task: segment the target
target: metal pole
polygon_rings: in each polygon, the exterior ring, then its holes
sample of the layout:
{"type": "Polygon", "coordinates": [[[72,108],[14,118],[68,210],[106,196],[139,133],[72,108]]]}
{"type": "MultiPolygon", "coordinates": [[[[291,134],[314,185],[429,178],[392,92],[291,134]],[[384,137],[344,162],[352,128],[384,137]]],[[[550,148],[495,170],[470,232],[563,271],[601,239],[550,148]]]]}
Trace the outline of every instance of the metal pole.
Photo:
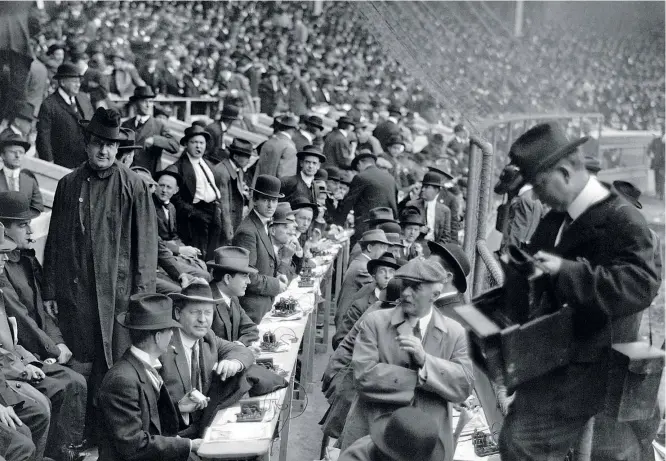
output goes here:
{"type": "Polygon", "coordinates": [[[521,37],[522,35],[523,22],[524,10],[524,0],[517,0],[515,10],[514,33],[514,37],[521,37]]]}

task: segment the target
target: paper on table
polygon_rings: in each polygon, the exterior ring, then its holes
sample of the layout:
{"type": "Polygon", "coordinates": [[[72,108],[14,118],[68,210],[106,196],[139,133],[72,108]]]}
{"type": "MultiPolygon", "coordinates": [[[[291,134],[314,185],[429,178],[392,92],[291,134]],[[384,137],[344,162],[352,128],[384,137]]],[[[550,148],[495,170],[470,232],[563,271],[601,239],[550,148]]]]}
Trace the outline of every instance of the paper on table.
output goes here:
{"type": "Polygon", "coordinates": [[[213,426],[205,433],[204,442],[221,442],[226,441],[253,440],[270,439],[271,435],[270,426],[264,422],[250,422],[239,424],[226,424],[219,426],[213,426]]]}

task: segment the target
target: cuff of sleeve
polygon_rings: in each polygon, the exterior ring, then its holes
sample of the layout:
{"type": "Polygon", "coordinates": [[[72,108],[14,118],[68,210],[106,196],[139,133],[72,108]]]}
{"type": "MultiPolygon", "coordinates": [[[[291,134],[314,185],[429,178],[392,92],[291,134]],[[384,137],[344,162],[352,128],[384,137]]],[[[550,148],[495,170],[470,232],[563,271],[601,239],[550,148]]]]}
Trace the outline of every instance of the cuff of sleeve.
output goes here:
{"type": "Polygon", "coordinates": [[[242,372],[245,368],[244,364],[239,360],[237,359],[232,359],[232,360],[240,365],[241,369],[242,372]]]}

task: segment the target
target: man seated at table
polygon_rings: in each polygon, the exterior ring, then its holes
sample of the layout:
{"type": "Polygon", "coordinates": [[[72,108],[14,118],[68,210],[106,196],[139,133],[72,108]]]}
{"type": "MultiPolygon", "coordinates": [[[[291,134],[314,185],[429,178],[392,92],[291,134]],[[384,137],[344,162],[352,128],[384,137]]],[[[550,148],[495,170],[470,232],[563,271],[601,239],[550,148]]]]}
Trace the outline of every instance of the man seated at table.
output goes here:
{"type": "Polygon", "coordinates": [[[240,305],[238,298],[244,296],[246,289],[250,282],[249,274],[256,273],[256,269],[249,266],[249,251],[239,247],[226,246],[215,249],[214,259],[206,263],[212,274],[211,288],[213,297],[222,299],[215,306],[213,319],[211,327],[216,336],[247,347],[259,339],[259,333],[257,325],[250,319],[240,305]]]}
{"type": "Polygon", "coordinates": [[[297,232],[298,224],[295,217],[296,212],[292,211],[289,203],[284,202],[279,204],[270,225],[269,231],[278,261],[278,273],[286,275],[289,281],[296,277],[301,268],[304,254],[301,244],[296,236],[297,232]]]}
{"type": "Polygon", "coordinates": [[[387,252],[380,257],[369,261],[367,265],[368,273],[372,276],[373,281],[363,286],[357,293],[350,307],[347,311],[332,340],[333,350],[337,349],[338,345],[344,338],[368,307],[376,302],[380,298],[380,294],[386,289],[388,282],[392,279],[395,272],[400,266],[392,254],[387,252]]]}
{"type": "Polygon", "coordinates": [[[181,327],[174,330],[171,345],[160,358],[163,366],[160,372],[173,403],[178,406],[182,418],[181,435],[201,433],[205,428],[199,424],[203,414],[202,410],[209,404],[201,395],[210,398],[213,409],[225,408],[237,402],[250,387],[242,374],[254,361],[254,356],[248,348],[217,337],[211,329],[216,304],[222,302],[223,298],[213,299],[211,288],[205,280],[194,278],[181,292],[168,295],[174,301],[174,317],[181,327]]]}
{"type": "Polygon", "coordinates": [[[191,439],[178,437],[179,417],[168,390],[158,372],[162,365],[159,359],[170,348],[174,329],[180,329],[181,325],[172,318],[172,300],[165,295],[150,293],[140,293],[130,297],[128,311],[117,316],[118,324],[129,329],[132,345],[106,374],[99,390],[98,403],[103,417],[99,422],[103,428],[99,442],[99,461],[153,461],[157,459],[165,461],[192,461],[200,459],[196,454],[202,443],[202,439],[191,439]]]}

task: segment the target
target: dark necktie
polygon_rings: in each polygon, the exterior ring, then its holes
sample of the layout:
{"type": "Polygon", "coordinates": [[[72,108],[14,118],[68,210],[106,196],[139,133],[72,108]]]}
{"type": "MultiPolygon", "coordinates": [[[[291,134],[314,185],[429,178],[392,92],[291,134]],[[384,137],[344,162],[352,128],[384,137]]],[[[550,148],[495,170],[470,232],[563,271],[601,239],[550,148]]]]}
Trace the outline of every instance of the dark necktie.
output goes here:
{"type": "Polygon", "coordinates": [[[197,390],[202,391],[202,383],[200,362],[199,360],[200,354],[199,341],[196,341],[192,347],[191,362],[191,382],[192,388],[197,390]]]}
{"type": "Polygon", "coordinates": [[[422,333],[420,327],[420,321],[419,323],[418,320],[413,329],[413,332],[414,336],[421,340],[423,339],[422,333]]]}
{"type": "Polygon", "coordinates": [[[564,218],[561,230],[561,234],[564,234],[565,230],[566,231],[573,221],[573,220],[569,214],[567,213],[564,218]]]}

